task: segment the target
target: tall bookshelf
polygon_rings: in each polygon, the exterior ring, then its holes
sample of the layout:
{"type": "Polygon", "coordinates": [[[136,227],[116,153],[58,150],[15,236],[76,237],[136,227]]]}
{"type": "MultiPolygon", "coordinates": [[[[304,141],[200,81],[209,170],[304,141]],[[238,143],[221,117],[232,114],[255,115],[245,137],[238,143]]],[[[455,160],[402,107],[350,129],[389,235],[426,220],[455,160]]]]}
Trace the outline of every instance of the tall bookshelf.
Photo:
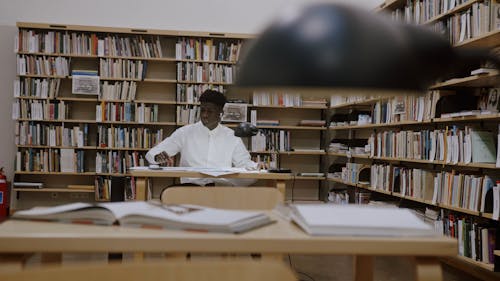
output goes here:
{"type": "MultiPolygon", "coordinates": [[[[105,183],[113,177],[126,177],[133,188],[133,182],[127,172],[127,167],[145,164],[144,156],[147,150],[170,134],[178,127],[190,121],[181,118],[189,115],[189,111],[196,112],[198,95],[207,88],[212,88],[225,92],[232,82],[241,46],[252,35],[200,32],[183,32],[177,31],[31,23],[17,23],[19,32],[16,38],[17,76],[15,82],[13,114],[16,124],[16,138],[17,152],[14,182],[34,182],[43,184],[43,188],[13,186],[16,199],[13,209],[37,205],[54,204],[67,201],[96,200],[110,200],[110,190],[95,187],[100,182],[105,183]],[[100,91],[89,90],[86,94],[73,94],[72,84],[82,83],[82,75],[89,75],[94,82],[86,86],[91,87],[99,83],[100,91]]],[[[129,192],[128,197],[133,198],[133,192],[129,192]]]]}
{"type": "MultiPolygon", "coordinates": [[[[496,240],[500,231],[498,220],[493,218],[492,212],[481,205],[483,184],[488,177],[494,185],[500,178],[500,169],[494,162],[484,163],[467,157],[460,145],[440,148],[444,155],[432,155],[438,148],[428,145],[433,142],[432,134],[448,136],[453,141],[454,135],[463,148],[465,135],[473,131],[489,131],[493,140],[495,161],[497,157],[500,113],[484,109],[478,113],[478,100],[488,96],[490,89],[500,87],[500,76],[497,70],[478,75],[466,75],[448,80],[436,82],[424,97],[400,96],[392,97],[375,95],[367,99],[346,99],[332,98],[331,115],[341,121],[330,123],[328,132],[331,138],[352,140],[361,138],[369,148],[363,151],[359,144],[352,144],[359,149],[327,151],[332,167],[346,166],[343,173],[330,174],[327,180],[340,189],[347,188],[352,195],[359,193],[370,193],[372,198],[393,201],[398,205],[423,210],[434,210],[439,214],[444,225],[437,228],[458,239],[460,252],[457,258],[443,260],[448,264],[458,267],[484,280],[493,280],[499,276],[495,271],[500,271],[498,251],[500,240],[493,247],[493,261],[486,261],[479,257],[479,249],[471,249],[480,245],[473,242],[481,237],[472,238],[463,234],[480,232],[482,227],[496,231],[496,240]],[[449,103],[454,99],[464,104],[471,103],[477,108],[469,108],[460,114],[438,104],[438,99],[452,97],[445,101],[449,103]],[[362,124],[345,122],[339,119],[349,114],[361,115],[367,113],[372,119],[362,124]],[[452,180],[445,182],[442,177],[437,186],[435,180],[440,174],[452,180]],[[395,114],[399,104],[406,111],[402,114],[395,114]],[[362,176],[358,170],[364,170],[362,176]]],[[[499,4],[493,1],[386,1],[375,11],[389,13],[393,19],[428,26],[447,37],[456,48],[494,48],[500,46],[500,20],[492,19],[499,4]],[[464,26],[456,22],[461,20],[465,21],[464,26]],[[486,16],[486,22],[479,21],[486,16]]]]}
{"type": "MultiPolygon", "coordinates": [[[[285,147],[252,148],[252,139],[245,140],[253,158],[263,161],[274,159],[273,168],[290,168],[294,173],[307,172],[321,172],[323,157],[326,153],[322,143],[326,125],[301,126],[300,120],[325,120],[326,103],[312,104],[295,93],[295,105],[283,104],[281,99],[271,103],[256,102],[253,92],[233,91],[230,87],[235,80],[238,59],[245,41],[254,36],[249,34],[237,34],[105,27],[19,22],[16,39],[16,74],[13,112],[17,148],[14,183],[37,183],[30,186],[13,186],[14,202],[12,210],[41,205],[50,205],[75,201],[106,201],[112,199],[110,184],[113,179],[125,179],[125,199],[134,199],[134,180],[127,172],[127,167],[146,164],[144,156],[148,149],[172,133],[175,129],[198,119],[198,97],[207,87],[226,93],[229,100],[237,100],[247,105],[248,122],[252,111],[256,111],[257,119],[278,120],[280,125],[259,124],[259,130],[279,136],[268,140],[280,145],[279,135],[281,131],[289,136],[285,147]],[[97,95],[90,82],[87,94],[75,94],[72,88],[73,84],[78,85],[86,78],[98,82],[100,89],[97,95]]],[[[318,200],[323,177],[298,176],[287,187],[289,199],[318,200]]],[[[173,184],[173,179],[155,179],[154,187],[173,184]]],[[[154,188],[153,197],[158,195],[162,188],[154,188]]],[[[226,123],[231,128],[237,123],[226,123]]]]}

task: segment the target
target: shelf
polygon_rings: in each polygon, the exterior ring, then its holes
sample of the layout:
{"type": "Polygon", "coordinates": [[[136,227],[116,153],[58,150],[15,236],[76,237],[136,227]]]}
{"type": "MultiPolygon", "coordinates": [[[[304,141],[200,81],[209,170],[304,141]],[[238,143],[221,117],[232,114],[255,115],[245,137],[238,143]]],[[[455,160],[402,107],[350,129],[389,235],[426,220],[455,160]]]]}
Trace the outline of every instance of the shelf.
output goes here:
{"type": "Polygon", "coordinates": [[[64,76],[50,75],[34,75],[26,74],[22,75],[20,74],[15,75],[18,77],[35,78],[56,78],[63,79],[68,78],[68,76],[64,76]]]}
{"type": "Polygon", "coordinates": [[[315,110],[327,109],[327,106],[290,106],[272,105],[256,105],[248,104],[248,107],[251,108],[261,108],[280,109],[286,109],[284,110],[293,109],[317,109],[315,110]]]}
{"type": "Polygon", "coordinates": [[[407,3],[407,1],[405,0],[389,0],[391,1],[386,0],[386,1],[380,4],[380,6],[375,9],[375,12],[380,12],[391,11],[396,9],[403,8],[407,3]]]}
{"type": "MultiPolygon", "coordinates": [[[[498,71],[494,71],[487,74],[474,75],[466,77],[460,78],[456,78],[441,82],[431,86],[430,89],[441,89],[461,87],[494,87],[500,84],[500,75],[498,71]]],[[[500,40],[500,37],[497,39],[500,40]]]]}
{"type": "Polygon", "coordinates": [[[370,99],[363,100],[361,101],[357,101],[341,104],[336,105],[332,105],[328,108],[331,109],[340,109],[348,107],[357,106],[361,106],[370,105],[387,98],[372,98],[370,99]]]}
{"type": "Polygon", "coordinates": [[[270,126],[256,126],[260,129],[272,129],[291,130],[325,130],[328,128],[324,127],[319,127],[301,126],[292,126],[280,125],[276,126],[272,125],[270,126]]]}
{"type": "Polygon", "coordinates": [[[420,121],[422,122],[416,121],[406,121],[394,123],[387,123],[373,124],[357,125],[337,126],[331,126],[327,129],[332,130],[339,130],[360,129],[367,129],[372,128],[387,127],[404,126],[419,125],[430,124],[433,122],[432,121],[425,121],[420,121]]]}
{"type": "Polygon", "coordinates": [[[82,189],[59,188],[13,188],[12,191],[19,192],[79,192],[84,193],[82,192],[88,193],[92,193],[96,192],[94,190],[82,189]]]}
{"type": "Polygon", "coordinates": [[[446,258],[444,259],[455,259],[465,263],[474,265],[479,267],[485,270],[493,272],[494,270],[494,266],[493,264],[489,264],[482,262],[480,262],[464,256],[461,256],[457,255],[456,257],[446,258]]]}
{"type": "Polygon", "coordinates": [[[94,147],[95,150],[105,150],[122,151],[149,151],[150,148],[132,148],[114,147],[94,147]]]}
{"type": "Polygon", "coordinates": [[[102,124],[108,124],[127,125],[150,125],[169,126],[175,126],[179,125],[175,122],[143,122],[143,123],[132,121],[93,121],[93,123],[102,124]]]}
{"type": "Polygon", "coordinates": [[[93,176],[97,174],[94,172],[47,172],[27,171],[15,171],[15,174],[18,175],[49,175],[54,176],[52,175],[63,176],[90,176],[88,175],[93,176]]]}
{"type": "MultiPolygon", "coordinates": [[[[20,121],[37,122],[56,123],[96,123],[96,121],[94,120],[72,119],[52,120],[41,120],[22,118],[20,118],[15,121],[20,121]]],[[[97,123],[99,123],[98,121],[97,123]]]]}
{"type": "Polygon", "coordinates": [[[436,16],[433,18],[425,22],[424,24],[427,25],[434,23],[446,17],[448,17],[456,13],[466,9],[473,4],[473,3],[483,1],[481,0],[468,0],[468,1],[459,5],[458,5],[454,8],[446,12],[436,16]]]}
{"type": "Polygon", "coordinates": [[[96,146],[86,146],[82,147],[64,146],[51,146],[33,145],[16,145],[16,147],[21,148],[40,149],[66,149],[85,150],[95,150],[96,148],[96,146]]]}
{"type": "Polygon", "coordinates": [[[201,82],[193,81],[183,81],[179,80],[178,82],[177,79],[175,83],[182,84],[199,84],[216,85],[232,85],[231,83],[223,82],[211,82],[205,81],[201,82]]]}
{"type": "Polygon", "coordinates": [[[500,30],[494,30],[480,36],[466,40],[455,45],[455,47],[460,48],[492,48],[499,45],[500,39],[500,30]]]}
{"type": "Polygon", "coordinates": [[[313,181],[324,180],[327,178],[325,177],[320,177],[304,176],[294,176],[294,179],[299,180],[311,180],[313,181]]]}

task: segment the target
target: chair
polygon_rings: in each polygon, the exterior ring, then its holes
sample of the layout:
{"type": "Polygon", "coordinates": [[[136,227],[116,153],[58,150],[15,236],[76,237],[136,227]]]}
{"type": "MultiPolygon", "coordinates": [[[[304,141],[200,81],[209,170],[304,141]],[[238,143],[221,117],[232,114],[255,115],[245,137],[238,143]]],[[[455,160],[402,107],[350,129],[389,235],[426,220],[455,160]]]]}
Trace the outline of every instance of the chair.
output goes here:
{"type": "Polygon", "coordinates": [[[5,281],[64,281],[68,280],[77,281],[86,281],[90,280],[101,281],[130,281],[134,280],[149,281],[173,281],[202,280],[240,280],[244,281],[248,280],[267,280],[271,281],[278,280],[288,281],[297,280],[291,269],[286,267],[283,263],[255,261],[231,261],[215,262],[211,261],[187,262],[181,262],[149,261],[151,262],[127,263],[99,264],[84,264],[68,266],[47,266],[39,268],[33,268],[15,272],[0,272],[0,280],[5,281]]]}
{"type": "Polygon", "coordinates": [[[283,196],[276,188],[266,187],[202,187],[180,186],[173,186],[164,190],[161,195],[161,201],[166,204],[190,204],[218,208],[233,209],[256,210],[271,210],[279,203],[283,203],[283,196]]]}
{"type": "MultiPolygon", "coordinates": [[[[174,186],[164,190],[161,195],[161,201],[165,204],[188,204],[199,205],[209,207],[229,209],[250,210],[272,210],[278,204],[283,202],[283,196],[276,188],[266,187],[208,187],[174,186]]],[[[260,255],[261,259],[283,261],[282,255],[276,254],[260,255]]],[[[186,254],[171,255],[170,258],[174,257],[179,258],[185,258],[186,254]]],[[[187,255],[192,258],[198,255],[187,255]]],[[[252,257],[259,256],[258,254],[252,254],[252,257]]],[[[239,256],[240,258],[246,256],[239,256]]]]}

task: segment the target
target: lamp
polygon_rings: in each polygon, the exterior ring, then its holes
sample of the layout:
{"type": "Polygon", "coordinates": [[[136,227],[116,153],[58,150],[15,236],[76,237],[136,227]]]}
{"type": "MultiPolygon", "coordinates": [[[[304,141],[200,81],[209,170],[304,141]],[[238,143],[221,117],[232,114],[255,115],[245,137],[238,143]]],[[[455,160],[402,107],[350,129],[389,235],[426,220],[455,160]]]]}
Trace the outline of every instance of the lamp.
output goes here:
{"type": "Polygon", "coordinates": [[[421,27],[395,22],[384,16],[360,9],[340,4],[324,3],[308,5],[300,9],[287,10],[257,37],[243,56],[236,83],[237,87],[286,88],[314,87],[319,88],[351,88],[422,91],[426,89],[439,78],[450,77],[458,69],[477,67],[482,60],[493,60],[499,66],[500,62],[483,49],[452,48],[448,40],[436,33],[421,27]]]}

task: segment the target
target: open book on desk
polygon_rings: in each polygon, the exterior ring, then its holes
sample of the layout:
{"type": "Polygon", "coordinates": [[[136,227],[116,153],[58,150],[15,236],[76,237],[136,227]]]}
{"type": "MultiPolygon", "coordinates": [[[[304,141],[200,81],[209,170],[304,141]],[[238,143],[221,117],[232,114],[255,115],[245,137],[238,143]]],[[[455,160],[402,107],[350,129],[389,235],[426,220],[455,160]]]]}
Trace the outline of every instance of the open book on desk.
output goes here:
{"type": "Polygon", "coordinates": [[[296,204],[291,206],[291,219],[309,234],[314,235],[337,235],[360,236],[431,236],[436,235],[432,227],[424,222],[409,210],[398,208],[377,207],[366,205],[345,205],[323,204],[296,204]]]}
{"type": "Polygon", "coordinates": [[[208,167],[164,167],[152,168],[149,166],[135,166],[128,169],[138,171],[142,170],[144,171],[149,170],[153,170],[173,172],[196,172],[207,175],[215,177],[246,172],[250,172],[243,168],[220,168],[214,167],[216,168],[208,167]]]}
{"type": "Polygon", "coordinates": [[[36,220],[53,221],[71,223],[90,223],[106,225],[111,225],[117,223],[122,226],[171,229],[229,233],[237,233],[246,231],[273,222],[265,212],[251,211],[218,209],[192,205],[165,205],[158,202],[130,201],[132,202],[115,202],[95,204],[85,203],[74,203],[44,208],[37,207],[27,210],[18,211],[10,218],[15,219],[36,220]]]}

